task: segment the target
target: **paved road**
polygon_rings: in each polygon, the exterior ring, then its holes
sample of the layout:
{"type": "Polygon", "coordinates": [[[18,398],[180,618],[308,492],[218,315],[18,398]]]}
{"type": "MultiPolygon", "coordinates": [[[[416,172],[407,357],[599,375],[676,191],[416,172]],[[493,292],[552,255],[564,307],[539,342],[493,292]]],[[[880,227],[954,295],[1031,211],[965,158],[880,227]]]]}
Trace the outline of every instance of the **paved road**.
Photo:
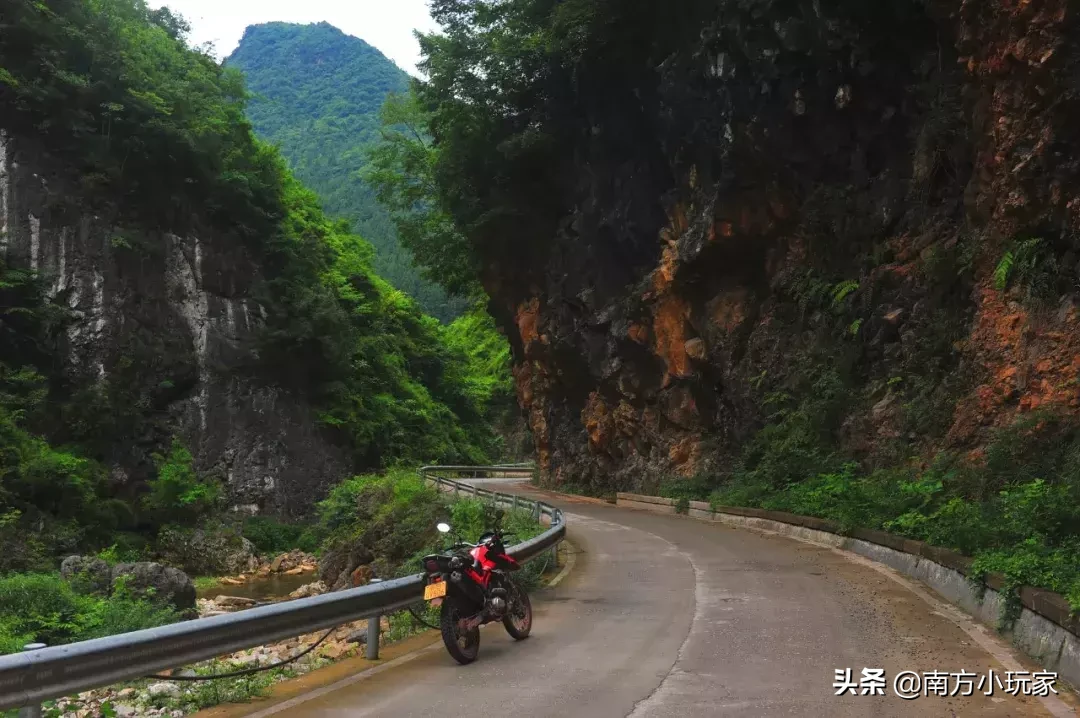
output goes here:
{"type": "Polygon", "coordinates": [[[566,499],[550,500],[567,512],[570,539],[579,551],[575,568],[563,583],[536,596],[534,630],[530,639],[516,644],[498,624],[483,629],[479,661],[460,667],[439,647],[405,664],[287,709],[288,716],[503,716],[528,717],[813,716],[1062,716],[1063,703],[1052,714],[1039,700],[1005,695],[899,700],[887,685],[885,697],[833,696],[834,669],[883,668],[890,677],[903,670],[955,672],[965,670],[984,675],[991,667],[1004,677],[1004,668],[965,632],[902,585],[872,567],[852,563],[834,551],[738,529],[566,499]]]}

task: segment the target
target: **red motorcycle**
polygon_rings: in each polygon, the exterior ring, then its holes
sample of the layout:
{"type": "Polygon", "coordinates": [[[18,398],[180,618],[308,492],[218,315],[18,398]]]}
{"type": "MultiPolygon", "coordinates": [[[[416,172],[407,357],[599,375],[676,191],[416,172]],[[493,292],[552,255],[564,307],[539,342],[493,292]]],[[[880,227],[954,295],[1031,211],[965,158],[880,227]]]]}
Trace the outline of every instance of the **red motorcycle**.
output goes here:
{"type": "MultiPolygon", "coordinates": [[[[506,553],[503,540],[513,534],[500,529],[503,512],[499,509],[495,514],[494,528],[481,535],[477,543],[457,542],[443,553],[424,556],[423,564],[428,580],[423,599],[440,608],[440,627],[444,643],[451,656],[461,664],[469,664],[477,658],[480,641],[480,625],[501,620],[509,635],[519,641],[529,636],[532,624],[532,611],[528,593],[509,575],[520,569],[520,564],[506,553]]],[[[448,534],[452,527],[441,522],[437,527],[441,533],[448,534]]]]}

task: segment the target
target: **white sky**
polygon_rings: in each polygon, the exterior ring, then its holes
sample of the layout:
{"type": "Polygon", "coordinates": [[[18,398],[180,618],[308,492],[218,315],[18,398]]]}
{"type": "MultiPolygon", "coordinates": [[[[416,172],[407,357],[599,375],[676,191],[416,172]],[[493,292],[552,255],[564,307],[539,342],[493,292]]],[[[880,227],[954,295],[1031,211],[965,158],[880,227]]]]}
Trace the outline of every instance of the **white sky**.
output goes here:
{"type": "Polygon", "coordinates": [[[235,49],[248,25],[277,21],[308,24],[326,21],[348,34],[361,38],[378,49],[410,74],[417,75],[416,64],[419,60],[419,46],[412,34],[414,28],[428,33],[438,28],[428,13],[427,0],[149,0],[148,4],[154,9],[164,5],[184,16],[193,27],[189,40],[194,46],[209,41],[214,43],[219,59],[228,55],[235,49]]]}

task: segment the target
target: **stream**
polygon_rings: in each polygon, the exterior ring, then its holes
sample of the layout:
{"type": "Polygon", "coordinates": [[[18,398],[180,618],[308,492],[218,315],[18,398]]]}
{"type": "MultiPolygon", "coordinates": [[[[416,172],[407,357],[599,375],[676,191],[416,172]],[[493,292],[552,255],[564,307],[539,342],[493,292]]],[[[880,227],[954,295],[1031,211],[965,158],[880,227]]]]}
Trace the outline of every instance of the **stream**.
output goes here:
{"type": "Polygon", "coordinates": [[[273,574],[265,578],[256,578],[239,585],[227,585],[221,584],[197,590],[197,597],[203,599],[212,599],[219,595],[223,595],[247,598],[263,601],[285,598],[293,591],[302,586],[318,580],[318,575],[314,571],[295,575],[273,574]]]}

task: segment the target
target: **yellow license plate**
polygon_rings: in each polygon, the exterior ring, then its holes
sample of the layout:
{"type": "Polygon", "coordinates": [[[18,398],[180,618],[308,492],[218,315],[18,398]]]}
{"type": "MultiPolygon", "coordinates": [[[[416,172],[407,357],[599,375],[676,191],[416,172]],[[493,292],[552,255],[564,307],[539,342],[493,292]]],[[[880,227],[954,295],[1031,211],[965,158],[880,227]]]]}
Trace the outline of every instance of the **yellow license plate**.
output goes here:
{"type": "Polygon", "coordinates": [[[437,598],[446,597],[447,585],[444,581],[430,584],[425,587],[424,598],[426,600],[432,600],[437,598]]]}

